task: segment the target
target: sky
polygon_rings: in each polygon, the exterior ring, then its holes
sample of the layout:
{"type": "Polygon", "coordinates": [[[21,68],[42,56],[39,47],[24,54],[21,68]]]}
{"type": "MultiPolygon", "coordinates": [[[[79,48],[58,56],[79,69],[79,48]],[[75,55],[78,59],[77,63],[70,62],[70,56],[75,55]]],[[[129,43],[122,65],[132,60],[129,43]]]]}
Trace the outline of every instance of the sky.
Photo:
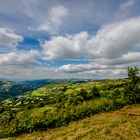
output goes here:
{"type": "Polygon", "coordinates": [[[36,79],[65,79],[74,78],[87,79],[122,78],[127,76],[127,67],[132,67],[136,66],[140,67],[140,0],[0,0],[0,78],[11,79],[19,79],[23,80],[36,79]]]}

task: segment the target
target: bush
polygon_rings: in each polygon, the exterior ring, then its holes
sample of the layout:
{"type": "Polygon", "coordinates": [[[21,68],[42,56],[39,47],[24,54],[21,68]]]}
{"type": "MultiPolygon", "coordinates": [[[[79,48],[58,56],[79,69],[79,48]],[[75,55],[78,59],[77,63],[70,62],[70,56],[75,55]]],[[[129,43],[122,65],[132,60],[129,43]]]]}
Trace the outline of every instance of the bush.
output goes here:
{"type": "Polygon", "coordinates": [[[127,102],[130,104],[139,103],[140,101],[140,94],[139,81],[139,77],[137,75],[139,71],[137,67],[133,68],[128,68],[128,80],[127,84],[125,88],[125,93],[127,102]]]}

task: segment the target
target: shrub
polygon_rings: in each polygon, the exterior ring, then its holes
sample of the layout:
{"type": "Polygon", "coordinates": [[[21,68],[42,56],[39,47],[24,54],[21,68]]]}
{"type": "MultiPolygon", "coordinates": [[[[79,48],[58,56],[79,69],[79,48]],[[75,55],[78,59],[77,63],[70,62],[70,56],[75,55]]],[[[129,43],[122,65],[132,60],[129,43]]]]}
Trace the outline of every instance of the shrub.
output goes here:
{"type": "Polygon", "coordinates": [[[139,71],[137,67],[133,68],[129,68],[128,66],[128,80],[127,84],[125,88],[125,93],[127,102],[130,104],[136,103],[140,102],[140,94],[139,81],[139,77],[137,75],[139,71]]]}

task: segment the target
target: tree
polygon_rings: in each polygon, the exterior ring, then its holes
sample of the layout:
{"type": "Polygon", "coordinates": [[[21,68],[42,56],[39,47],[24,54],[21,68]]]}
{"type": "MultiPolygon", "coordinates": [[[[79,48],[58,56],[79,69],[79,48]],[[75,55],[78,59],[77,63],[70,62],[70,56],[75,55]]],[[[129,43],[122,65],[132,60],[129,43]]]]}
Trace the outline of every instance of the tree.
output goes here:
{"type": "Polygon", "coordinates": [[[100,97],[100,94],[98,89],[96,89],[98,88],[94,86],[93,88],[92,86],[92,92],[95,98],[96,97],[100,97]]]}
{"type": "Polygon", "coordinates": [[[133,68],[129,68],[128,66],[128,80],[127,84],[125,88],[125,93],[128,103],[131,104],[140,102],[140,92],[139,81],[139,77],[137,76],[139,72],[139,69],[137,67],[133,68]]]}

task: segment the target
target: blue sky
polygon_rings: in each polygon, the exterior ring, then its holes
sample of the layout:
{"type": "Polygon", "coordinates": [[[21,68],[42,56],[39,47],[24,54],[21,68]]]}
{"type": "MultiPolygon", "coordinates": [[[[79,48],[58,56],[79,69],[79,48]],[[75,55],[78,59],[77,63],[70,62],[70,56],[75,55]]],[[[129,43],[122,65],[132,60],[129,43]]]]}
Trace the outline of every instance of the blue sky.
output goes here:
{"type": "Polygon", "coordinates": [[[60,78],[60,79],[67,78],[89,78],[93,79],[102,78],[111,78],[126,77],[126,70],[128,66],[140,66],[140,1],[138,0],[71,0],[68,1],[64,0],[13,0],[0,0],[0,78],[17,79],[43,79],[51,78],[55,79],[60,78]]]}

